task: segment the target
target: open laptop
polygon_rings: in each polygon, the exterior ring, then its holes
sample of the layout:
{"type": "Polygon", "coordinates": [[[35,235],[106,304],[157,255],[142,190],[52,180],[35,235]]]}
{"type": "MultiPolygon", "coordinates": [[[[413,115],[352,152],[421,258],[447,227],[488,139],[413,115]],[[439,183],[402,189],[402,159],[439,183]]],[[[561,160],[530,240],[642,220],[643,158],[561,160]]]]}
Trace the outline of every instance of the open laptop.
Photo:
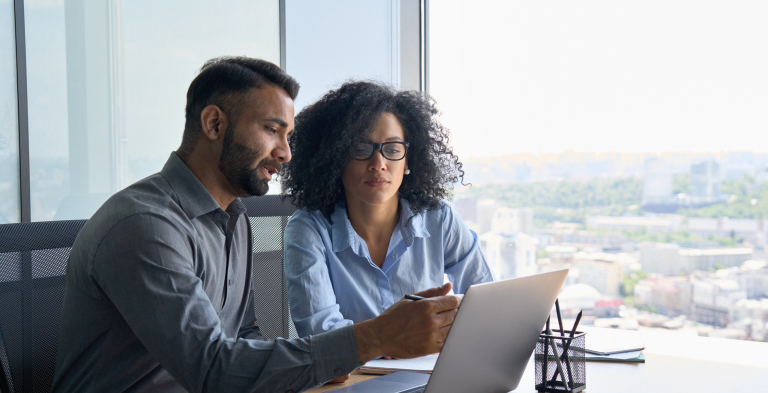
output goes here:
{"type": "Polygon", "coordinates": [[[544,325],[568,273],[567,269],[530,276],[471,286],[466,293],[434,369],[432,375],[404,372],[399,372],[376,378],[338,389],[333,390],[334,393],[438,393],[493,392],[506,393],[517,388],[544,325]]]}

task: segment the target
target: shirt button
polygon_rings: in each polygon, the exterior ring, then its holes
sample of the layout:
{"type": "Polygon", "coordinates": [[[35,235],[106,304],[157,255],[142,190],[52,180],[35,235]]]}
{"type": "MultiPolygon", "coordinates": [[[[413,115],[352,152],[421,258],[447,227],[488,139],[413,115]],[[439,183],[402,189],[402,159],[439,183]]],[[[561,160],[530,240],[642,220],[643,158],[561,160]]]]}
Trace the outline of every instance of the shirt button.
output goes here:
{"type": "Polygon", "coordinates": [[[342,376],[342,369],[340,368],[336,368],[334,371],[334,375],[338,377],[342,376]]]}
{"type": "Polygon", "coordinates": [[[228,283],[231,287],[232,283],[232,280],[230,279],[229,278],[228,283]]]}
{"type": "Polygon", "coordinates": [[[221,214],[220,212],[216,212],[215,215],[216,218],[219,219],[223,216],[221,214]]]}

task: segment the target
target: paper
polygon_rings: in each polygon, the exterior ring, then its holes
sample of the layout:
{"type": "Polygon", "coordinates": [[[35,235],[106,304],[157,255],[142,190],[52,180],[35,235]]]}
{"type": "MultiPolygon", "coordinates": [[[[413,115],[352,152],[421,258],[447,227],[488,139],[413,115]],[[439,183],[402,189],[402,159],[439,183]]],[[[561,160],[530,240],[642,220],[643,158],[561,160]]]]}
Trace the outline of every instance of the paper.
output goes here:
{"type": "Polygon", "coordinates": [[[632,351],[634,352],[629,352],[614,354],[603,356],[598,355],[586,354],[585,359],[587,361],[619,362],[626,363],[645,363],[645,358],[642,356],[641,351],[632,351]]]}
{"type": "Polygon", "coordinates": [[[431,373],[435,366],[438,356],[439,355],[428,355],[426,356],[410,359],[402,359],[392,360],[376,359],[368,362],[363,366],[359,368],[362,373],[375,374],[387,374],[398,371],[407,371],[427,373],[431,373]]]}
{"type": "Polygon", "coordinates": [[[632,349],[645,348],[645,340],[639,335],[616,334],[612,332],[600,332],[600,334],[587,335],[586,340],[586,348],[590,350],[602,352],[611,352],[632,349]]]}

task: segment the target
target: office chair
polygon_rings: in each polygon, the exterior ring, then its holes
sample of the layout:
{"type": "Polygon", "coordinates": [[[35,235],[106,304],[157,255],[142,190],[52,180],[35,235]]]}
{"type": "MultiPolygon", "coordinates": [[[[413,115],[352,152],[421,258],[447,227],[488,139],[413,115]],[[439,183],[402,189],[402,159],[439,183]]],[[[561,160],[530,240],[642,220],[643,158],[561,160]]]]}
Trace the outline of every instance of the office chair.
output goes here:
{"type": "Polygon", "coordinates": [[[65,285],[65,269],[71,246],[86,220],[74,220],[0,225],[0,311],[0,385],[0,390],[4,393],[50,392],[54,370],[61,312],[65,285]]]}
{"type": "Polygon", "coordinates": [[[262,334],[269,339],[273,339],[277,337],[290,338],[299,337],[291,318],[287,292],[284,265],[283,242],[283,233],[289,217],[297,210],[288,200],[283,201],[278,195],[267,195],[259,197],[242,198],[243,202],[247,208],[247,214],[251,223],[254,267],[253,274],[253,285],[255,309],[258,324],[262,334]]]}

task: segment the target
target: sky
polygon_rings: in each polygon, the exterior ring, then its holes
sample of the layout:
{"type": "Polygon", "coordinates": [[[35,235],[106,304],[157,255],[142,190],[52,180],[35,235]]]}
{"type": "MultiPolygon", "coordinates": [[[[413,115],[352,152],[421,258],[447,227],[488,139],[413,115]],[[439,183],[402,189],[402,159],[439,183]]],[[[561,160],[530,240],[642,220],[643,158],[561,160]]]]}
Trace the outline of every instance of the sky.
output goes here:
{"type": "Polygon", "coordinates": [[[430,2],[429,40],[430,90],[443,113],[442,122],[452,130],[454,150],[462,157],[475,156],[483,157],[519,153],[558,152],[568,150],[591,152],[768,151],[768,4],[763,1],[583,1],[563,2],[541,1],[471,1],[442,0],[430,2]]]}

